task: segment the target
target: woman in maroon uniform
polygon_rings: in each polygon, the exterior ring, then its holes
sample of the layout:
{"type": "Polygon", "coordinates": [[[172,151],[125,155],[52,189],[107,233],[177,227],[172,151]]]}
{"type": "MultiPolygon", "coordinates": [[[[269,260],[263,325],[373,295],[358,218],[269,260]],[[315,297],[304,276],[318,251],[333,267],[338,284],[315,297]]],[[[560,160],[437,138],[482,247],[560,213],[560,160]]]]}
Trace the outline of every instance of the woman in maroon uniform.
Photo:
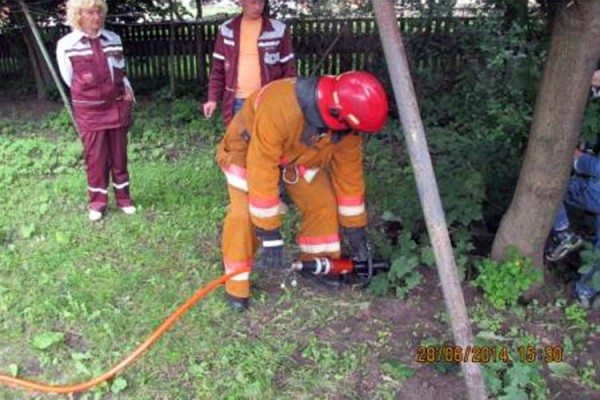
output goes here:
{"type": "Polygon", "coordinates": [[[127,134],[131,121],[131,109],[134,98],[133,90],[126,76],[122,44],[120,37],[113,32],[103,29],[107,8],[105,0],[68,0],[67,5],[67,23],[73,28],[72,32],[60,39],[57,45],[57,60],[62,78],[70,88],[74,114],[79,134],[83,143],[87,174],[89,201],[89,220],[96,221],[101,219],[106,209],[110,171],[117,205],[126,214],[134,214],[135,210],[129,192],[129,176],[127,166],[127,134]]]}

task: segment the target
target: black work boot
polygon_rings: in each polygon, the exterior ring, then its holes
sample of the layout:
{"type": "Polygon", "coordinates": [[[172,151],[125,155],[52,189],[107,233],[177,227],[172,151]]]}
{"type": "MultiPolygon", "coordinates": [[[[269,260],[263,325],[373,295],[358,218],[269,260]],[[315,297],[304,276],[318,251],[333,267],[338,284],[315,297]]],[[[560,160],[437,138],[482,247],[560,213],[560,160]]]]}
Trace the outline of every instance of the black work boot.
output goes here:
{"type": "Polygon", "coordinates": [[[550,242],[546,250],[545,257],[547,261],[555,262],[560,260],[565,257],[568,253],[577,249],[583,244],[582,238],[570,229],[568,228],[563,230],[553,232],[550,239],[550,242]]]}
{"type": "Polygon", "coordinates": [[[224,297],[230,308],[235,311],[239,312],[243,312],[248,310],[249,306],[249,298],[241,298],[230,294],[226,292],[224,297]]]}

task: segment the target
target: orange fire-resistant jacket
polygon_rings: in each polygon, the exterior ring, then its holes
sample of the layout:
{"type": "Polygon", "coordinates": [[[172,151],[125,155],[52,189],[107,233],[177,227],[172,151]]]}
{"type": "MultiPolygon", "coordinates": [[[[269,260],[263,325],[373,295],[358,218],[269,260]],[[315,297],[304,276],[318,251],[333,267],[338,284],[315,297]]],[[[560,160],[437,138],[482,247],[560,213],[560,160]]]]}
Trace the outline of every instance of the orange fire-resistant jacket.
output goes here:
{"type": "Polygon", "coordinates": [[[357,133],[348,134],[336,143],[332,143],[333,132],[313,136],[310,147],[301,141],[305,120],[295,93],[295,79],[283,79],[271,83],[256,92],[247,99],[242,109],[229,126],[217,150],[217,161],[225,174],[229,185],[249,192],[249,207],[252,220],[256,227],[268,230],[280,228],[278,185],[281,165],[285,167],[284,176],[289,183],[297,179],[305,179],[309,181],[318,173],[329,173],[337,201],[339,220],[342,227],[361,227],[367,225],[364,198],[362,139],[357,133]]]}

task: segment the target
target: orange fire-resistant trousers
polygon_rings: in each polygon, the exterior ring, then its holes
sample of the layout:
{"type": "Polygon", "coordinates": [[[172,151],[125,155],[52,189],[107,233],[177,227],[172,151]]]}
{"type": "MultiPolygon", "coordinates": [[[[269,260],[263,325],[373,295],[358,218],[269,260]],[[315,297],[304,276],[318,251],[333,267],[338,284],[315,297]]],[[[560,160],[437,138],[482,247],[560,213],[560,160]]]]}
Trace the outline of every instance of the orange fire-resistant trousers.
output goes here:
{"type": "MultiPolygon", "coordinates": [[[[319,256],[327,256],[333,258],[340,258],[340,240],[336,199],[327,172],[322,169],[313,179],[310,183],[301,177],[296,184],[286,184],[286,190],[301,214],[301,224],[297,239],[300,246],[302,260],[312,259],[319,256]]],[[[222,250],[226,272],[231,272],[241,268],[252,268],[254,261],[254,254],[260,244],[255,234],[255,229],[250,217],[248,199],[248,193],[228,185],[230,205],[224,222],[222,244],[222,250]]],[[[250,285],[249,274],[239,274],[225,284],[227,293],[240,298],[248,298],[250,294],[250,285]]]]}

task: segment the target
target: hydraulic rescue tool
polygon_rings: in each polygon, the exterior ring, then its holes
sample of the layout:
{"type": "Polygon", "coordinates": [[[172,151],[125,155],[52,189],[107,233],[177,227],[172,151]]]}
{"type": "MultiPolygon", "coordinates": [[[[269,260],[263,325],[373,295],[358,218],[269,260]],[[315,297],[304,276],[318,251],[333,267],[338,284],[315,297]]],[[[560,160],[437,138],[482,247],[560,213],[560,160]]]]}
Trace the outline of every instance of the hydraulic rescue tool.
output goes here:
{"type": "Polygon", "coordinates": [[[314,275],[318,275],[332,277],[345,277],[350,275],[354,275],[359,278],[362,283],[368,284],[375,273],[389,271],[390,267],[388,261],[378,260],[373,260],[369,253],[368,259],[364,261],[358,261],[346,258],[337,259],[323,258],[317,258],[313,260],[305,261],[299,261],[292,263],[291,269],[295,272],[303,272],[310,273],[314,275]]]}

